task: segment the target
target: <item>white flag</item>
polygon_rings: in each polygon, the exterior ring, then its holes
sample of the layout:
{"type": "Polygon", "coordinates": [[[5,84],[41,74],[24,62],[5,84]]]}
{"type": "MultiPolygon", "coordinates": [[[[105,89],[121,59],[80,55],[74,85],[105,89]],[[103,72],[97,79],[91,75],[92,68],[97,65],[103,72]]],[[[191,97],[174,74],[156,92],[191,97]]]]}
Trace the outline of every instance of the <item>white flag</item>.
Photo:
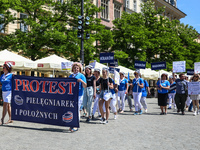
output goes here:
{"type": "Polygon", "coordinates": [[[115,70],[114,69],[115,82],[115,84],[119,85],[120,76],[118,72],[115,70]]]}

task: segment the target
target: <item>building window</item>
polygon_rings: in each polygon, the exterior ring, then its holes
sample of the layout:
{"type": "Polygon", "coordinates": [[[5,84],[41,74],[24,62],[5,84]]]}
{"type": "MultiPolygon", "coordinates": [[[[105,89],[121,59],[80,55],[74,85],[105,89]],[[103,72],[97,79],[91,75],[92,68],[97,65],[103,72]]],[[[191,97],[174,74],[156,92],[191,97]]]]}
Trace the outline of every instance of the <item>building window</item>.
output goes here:
{"type": "Polygon", "coordinates": [[[136,13],[137,11],[137,1],[135,0],[133,0],[133,9],[136,13]]]}
{"type": "Polygon", "coordinates": [[[23,22],[20,23],[20,30],[23,32],[27,32],[28,30],[28,25],[26,25],[23,19],[29,18],[28,17],[28,15],[21,13],[20,14],[20,20],[21,18],[23,22]]]}
{"type": "Polygon", "coordinates": [[[119,4],[114,3],[114,19],[120,18],[120,13],[121,5],[119,4]]]}
{"type": "Polygon", "coordinates": [[[171,5],[173,5],[174,7],[175,2],[174,4],[174,0],[170,0],[171,5]]]}
{"type": "Polygon", "coordinates": [[[129,0],[126,0],[126,7],[129,8],[129,0]]]}
{"type": "MultiPolygon", "coordinates": [[[[2,28],[4,28],[4,24],[0,24],[0,33],[4,33],[4,29],[2,28]]],[[[0,20],[3,21],[4,19],[4,15],[2,14],[0,14],[0,20]]]]}
{"type": "Polygon", "coordinates": [[[103,9],[101,13],[101,17],[105,19],[109,19],[109,5],[108,0],[101,0],[101,7],[103,7],[103,9]]]}

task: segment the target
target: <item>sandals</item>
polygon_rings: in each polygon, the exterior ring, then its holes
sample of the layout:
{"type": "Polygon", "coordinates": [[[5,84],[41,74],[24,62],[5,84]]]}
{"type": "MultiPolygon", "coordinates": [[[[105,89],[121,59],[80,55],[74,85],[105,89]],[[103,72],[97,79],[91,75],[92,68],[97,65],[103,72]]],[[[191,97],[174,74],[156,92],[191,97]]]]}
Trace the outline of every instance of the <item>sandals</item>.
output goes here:
{"type": "Polygon", "coordinates": [[[80,117],[86,117],[87,115],[87,113],[82,113],[84,114],[80,117]]]}
{"type": "Polygon", "coordinates": [[[13,120],[8,120],[5,124],[13,123],[13,120]]]}
{"type": "Polygon", "coordinates": [[[72,132],[74,132],[78,131],[78,128],[71,128],[71,127],[68,129],[72,132]]]}

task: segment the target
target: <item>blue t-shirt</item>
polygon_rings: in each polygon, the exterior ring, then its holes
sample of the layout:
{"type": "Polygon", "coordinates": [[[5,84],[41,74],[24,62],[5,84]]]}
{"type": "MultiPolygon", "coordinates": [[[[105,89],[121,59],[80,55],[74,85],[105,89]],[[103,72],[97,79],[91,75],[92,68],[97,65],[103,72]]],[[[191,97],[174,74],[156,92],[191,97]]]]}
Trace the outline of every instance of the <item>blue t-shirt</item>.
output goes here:
{"type": "Polygon", "coordinates": [[[0,80],[0,81],[2,84],[2,91],[11,91],[12,89],[12,78],[13,74],[11,73],[7,73],[9,74],[4,75],[6,74],[1,75],[0,80]]]}
{"type": "MultiPolygon", "coordinates": [[[[109,90],[112,92],[110,93],[115,94],[115,92],[114,88],[109,90]]],[[[113,84],[114,87],[115,83],[113,79],[112,78],[113,84]]]]}
{"type": "Polygon", "coordinates": [[[128,82],[128,81],[125,77],[120,83],[119,87],[119,91],[123,91],[126,90],[126,85],[128,82]]]}
{"type": "MultiPolygon", "coordinates": [[[[168,80],[161,80],[161,85],[164,87],[170,86],[170,84],[168,80]]],[[[158,90],[158,93],[163,93],[161,94],[168,93],[168,90],[162,88],[161,90],[158,90]]],[[[157,83],[157,86],[160,87],[160,79],[157,83]]]]}
{"type": "MultiPolygon", "coordinates": [[[[170,93],[176,93],[176,90],[175,89],[169,92],[170,93]]],[[[170,86],[177,84],[175,83],[177,82],[173,82],[172,85],[170,82],[170,86]]]]}
{"type": "Polygon", "coordinates": [[[144,87],[142,89],[142,97],[147,97],[147,87],[149,87],[149,85],[147,81],[146,80],[142,80],[144,81],[144,87]]]}
{"type": "Polygon", "coordinates": [[[136,80],[136,78],[132,80],[134,81],[132,82],[133,86],[133,92],[142,92],[142,87],[141,89],[138,85],[138,81],[140,85],[143,84],[144,84],[143,79],[139,78],[136,80]]]}
{"type": "MultiPolygon", "coordinates": [[[[82,73],[78,73],[77,76],[76,74],[74,78],[78,79],[82,79],[86,84],[86,79],[84,75],[82,73]]],[[[81,82],[79,82],[79,96],[82,96],[83,95],[84,87],[83,87],[81,82]]],[[[72,74],[68,77],[73,77],[73,74],[72,74]]]]}

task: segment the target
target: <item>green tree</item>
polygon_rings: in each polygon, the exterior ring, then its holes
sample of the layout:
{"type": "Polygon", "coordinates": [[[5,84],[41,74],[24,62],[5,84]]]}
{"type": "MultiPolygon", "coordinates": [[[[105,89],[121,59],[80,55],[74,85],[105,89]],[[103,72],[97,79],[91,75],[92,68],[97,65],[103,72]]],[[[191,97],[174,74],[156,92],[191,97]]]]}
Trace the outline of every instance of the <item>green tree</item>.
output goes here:
{"type": "MultiPolygon", "coordinates": [[[[49,0],[39,0],[41,1],[33,0],[13,0],[6,2],[10,9],[16,10],[16,11],[27,15],[20,18],[19,19],[16,15],[12,15],[12,19],[8,22],[14,21],[20,24],[23,29],[16,29],[16,32],[10,34],[6,36],[1,37],[2,39],[0,43],[2,49],[9,48],[14,51],[21,51],[23,55],[35,60],[39,59],[46,56],[50,54],[55,54],[63,56],[72,60],[73,61],[78,61],[80,57],[80,41],[77,37],[78,16],[80,15],[81,1],[79,0],[68,0],[61,3],[59,1],[49,0]]],[[[100,24],[100,19],[94,17],[95,14],[101,10],[95,6],[88,0],[86,0],[84,4],[84,17],[89,16],[90,18],[90,25],[86,28],[85,32],[91,33],[91,39],[83,41],[85,42],[84,48],[85,50],[85,58],[86,62],[96,57],[95,54],[97,54],[95,45],[93,44],[100,36],[104,42],[103,37],[107,35],[98,35],[98,33],[104,32],[105,28],[104,26],[100,24]],[[97,34],[93,34],[94,30],[97,34]]],[[[5,15],[5,20],[9,20],[8,19],[5,15]]]]}
{"type": "Polygon", "coordinates": [[[194,41],[197,36],[197,32],[193,28],[186,25],[182,24],[177,20],[170,21],[167,17],[163,16],[165,9],[164,7],[159,8],[155,9],[155,5],[152,1],[148,1],[142,5],[142,13],[132,13],[134,14],[123,13],[121,18],[113,21],[115,26],[113,32],[115,44],[112,48],[116,51],[123,51],[123,53],[128,54],[128,58],[119,60],[123,65],[132,69],[134,68],[134,61],[136,60],[147,61],[147,67],[150,67],[150,63],[154,62],[165,61],[167,62],[167,69],[170,70],[172,69],[172,62],[175,61],[186,60],[188,67],[192,67],[194,60],[197,61],[199,60],[199,44],[194,41]]]}

